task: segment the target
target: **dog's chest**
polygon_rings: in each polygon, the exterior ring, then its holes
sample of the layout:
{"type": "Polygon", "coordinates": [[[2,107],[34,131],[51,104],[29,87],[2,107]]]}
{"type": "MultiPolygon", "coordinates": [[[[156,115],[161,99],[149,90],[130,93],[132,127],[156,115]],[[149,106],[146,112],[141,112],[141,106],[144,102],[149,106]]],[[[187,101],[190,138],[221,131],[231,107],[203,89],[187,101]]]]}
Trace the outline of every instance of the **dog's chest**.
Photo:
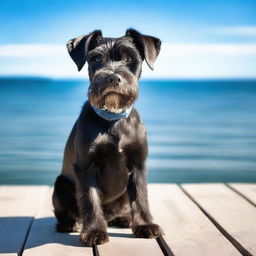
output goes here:
{"type": "Polygon", "coordinates": [[[135,131],[129,130],[131,131],[121,132],[115,129],[113,130],[109,130],[103,133],[99,133],[91,146],[90,151],[93,154],[94,164],[98,167],[99,175],[97,175],[98,183],[103,193],[104,197],[104,202],[108,202],[114,200],[126,192],[129,176],[129,174],[132,170],[137,161],[139,156],[142,155],[143,149],[143,144],[138,137],[135,131]]]}
{"type": "Polygon", "coordinates": [[[123,148],[121,143],[121,139],[114,136],[108,133],[98,135],[95,141],[96,144],[92,147],[94,155],[95,162],[94,163],[98,168],[97,183],[102,192],[103,198],[103,202],[106,203],[110,202],[116,199],[122,195],[126,190],[129,177],[129,169],[128,171],[124,148],[123,148]]]}
{"type": "Polygon", "coordinates": [[[113,126],[99,132],[96,137],[92,143],[90,148],[90,152],[94,152],[94,153],[103,157],[107,155],[117,154],[118,155],[126,155],[128,151],[132,148],[135,153],[142,150],[145,146],[146,142],[146,134],[145,129],[142,123],[137,123],[136,126],[129,124],[124,121],[119,121],[113,126]]]}
{"type": "MultiPolygon", "coordinates": [[[[116,134],[109,131],[104,133],[99,133],[98,135],[92,144],[90,148],[90,152],[93,153],[95,159],[97,159],[97,165],[101,164],[108,165],[110,162],[113,166],[113,164],[117,164],[121,165],[124,164],[124,159],[127,158],[127,150],[129,150],[134,145],[136,141],[135,137],[130,136],[130,134],[116,134]]],[[[140,148],[135,146],[134,151],[140,151],[140,148]]]]}

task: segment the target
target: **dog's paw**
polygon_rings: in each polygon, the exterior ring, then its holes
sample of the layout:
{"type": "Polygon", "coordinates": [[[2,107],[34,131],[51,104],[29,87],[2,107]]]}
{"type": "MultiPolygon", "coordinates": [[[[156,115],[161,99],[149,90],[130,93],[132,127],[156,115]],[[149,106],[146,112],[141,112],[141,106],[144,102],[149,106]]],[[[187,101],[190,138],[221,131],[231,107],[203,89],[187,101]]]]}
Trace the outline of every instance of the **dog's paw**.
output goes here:
{"type": "Polygon", "coordinates": [[[111,226],[122,228],[130,228],[131,226],[131,218],[127,217],[119,217],[114,219],[108,223],[108,226],[113,227],[111,226]]]}
{"type": "Polygon", "coordinates": [[[59,232],[64,233],[75,232],[76,230],[73,223],[69,223],[59,222],[56,224],[56,231],[59,232]]]}
{"type": "Polygon", "coordinates": [[[109,239],[107,233],[104,231],[96,229],[97,230],[92,230],[88,232],[81,232],[80,237],[80,242],[86,246],[90,246],[103,244],[109,241],[109,239]]]}
{"type": "Polygon", "coordinates": [[[132,227],[132,230],[136,237],[139,238],[156,238],[163,235],[164,234],[162,230],[159,225],[155,224],[149,224],[145,225],[140,225],[132,227]]]}

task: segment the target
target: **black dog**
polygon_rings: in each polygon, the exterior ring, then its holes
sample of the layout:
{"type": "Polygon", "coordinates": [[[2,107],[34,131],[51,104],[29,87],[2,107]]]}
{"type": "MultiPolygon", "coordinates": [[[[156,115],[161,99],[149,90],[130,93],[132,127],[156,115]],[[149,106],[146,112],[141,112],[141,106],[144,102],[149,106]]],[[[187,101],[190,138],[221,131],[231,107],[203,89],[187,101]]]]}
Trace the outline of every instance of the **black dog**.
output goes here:
{"type": "Polygon", "coordinates": [[[80,115],[73,128],[66,145],[61,176],[56,179],[53,199],[54,211],[58,221],[56,228],[58,232],[69,232],[74,231],[75,222],[80,222],[82,226],[80,237],[82,243],[88,246],[104,243],[108,241],[107,226],[112,225],[120,227],[131,227],[136,237],[151,238],[159,237],[163,234],[161,228],[153,223],[148,204],[145,162],[147,155],[147,143],[146,132],[138,114],[133,105],[138,95],[138,81],[141,75],[142,63],[144,58],[151,69],[160,51],[161,41],[154,37],[143,35],[130,28],[122,38],[103,38],[101,31],[95,31],[87,35],[70,40],[67,44],[68,52],[80,71],[87,60],[89,68],[90,87],[88,93],[88,100],[84,105],[80,115]]]}

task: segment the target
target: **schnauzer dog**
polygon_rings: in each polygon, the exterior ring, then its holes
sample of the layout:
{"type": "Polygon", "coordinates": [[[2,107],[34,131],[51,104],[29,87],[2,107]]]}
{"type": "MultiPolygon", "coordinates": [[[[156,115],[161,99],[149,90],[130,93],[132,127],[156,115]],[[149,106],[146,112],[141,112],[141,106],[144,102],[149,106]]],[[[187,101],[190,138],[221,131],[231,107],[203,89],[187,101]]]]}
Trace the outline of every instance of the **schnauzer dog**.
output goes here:
{"type": "Polygon", "coordinates": [[[68,232],[75,231],[76,222],[81,224],[80,241],[87,246],[91,246],[108,242],[107,226],[130,227],[137,238],[155,238],[160,236],[164,233],[159,226],[153,223],[148,204],[145,161],[148,153],[147,139],[145,129],[136,110],[133,105],[138,96],[138,83],[141,73],[143,59],[151,69],[160,51],[161,41],[155,37],[144,35],[130,28],[123,37],[117,38],[109,38],[103,37],[101,31],[97,30],[89,34],[72,39],[67,44],[68,52],[80,71],[87,61],[88,65],[90,84],[88,92],[88,100],[84,105],[67,141],[64,154],[62,173],[57,177],[54,188],[53,198],[54,212],[57,219],[56,231],[61,232],[68,232]]]}

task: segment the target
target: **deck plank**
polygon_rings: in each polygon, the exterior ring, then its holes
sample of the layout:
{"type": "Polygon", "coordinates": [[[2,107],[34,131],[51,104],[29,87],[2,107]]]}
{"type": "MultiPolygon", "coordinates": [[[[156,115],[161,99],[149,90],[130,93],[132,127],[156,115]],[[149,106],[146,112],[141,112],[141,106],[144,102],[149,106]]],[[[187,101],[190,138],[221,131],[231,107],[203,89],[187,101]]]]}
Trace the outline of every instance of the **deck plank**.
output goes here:
{"type": "Polygon", "coordinates": [[[217,227],[219,225],[222,232],[226,234],[240,250],[244,252],[245,255],[256,255],[256,211],[255,207],[236,193],[229,188],[223,184],[191,184],[187,185],[182,186],[185,190],[212,219],[213,222],[216,222],[217,227]]]}
{"type": "Polygon", "coordinates": [[[69,255],[70,256],[93,256],[92,248],[82,246],[79,241],[79,233],[59,233],[55,232],[55,228],[56,220],[53,213],[53,209],[51,200],[52,192],[52,188],[48,194],[46,199],[33,222],[25,247],[23,254],[23,256],[61,256],[69,255]]]}
{"type": "Polygon", "coordinates": [[[228,185],[238,192],[248,199],[250,202],[256,206],[256,184],[240,183],[231,183],[228,185]]]}
{"type": "Polygon", "coordinates": [[[28,230],[35,215],[49,188],[50,187],[44,186],[0,186],[0,256],[7,255],[18,255],[20,252],[24,244],[28,230]]]}
{"type": "Polygon", "coordinates": [[[117,255],[128,256],[139,256],[143,255],[152,256],[163,256],[163,254],[155,239],[147,239],[135,238],[130,229],[110,228],[108,230],[109,238],[109,242],[105,244],[98,246],[99,254],[105,256],[113,256],[117,255]]]}
{"type": "Polygon", "coordinates": [[[164,238],[175,256],[185,256],[189,255],[198,256],[213,256],[220,255],[224,256],[228,255],[232,256],[241,255],[233,246],[215,227],[193,202],[189,199],[177,185],[169,184],[149,184],[149,198],[150,206],[155,222],[162,226],[165,232],[164,238]]]}
{"type": "MultiPolygon", "coordinates": [[[[64,234],[54,232],[56,220],[53,215],[51,201],[52,189],[46,186],[0,186],[0,255],[13,256],[19,253],[24,243],[28,229],[32,223],[24,251],[22,256],[38,256],[93,255],[92,249],[83,247],[79,242],[78,233],[64,234]]],[[[156,222],[164,228],[166,234],[164,238],[176,256],[191,255],[195,256],[208,255],[241,255],[196,205],[176,184],[149,184],[149,197],[151,209],[156,222]]],[[[203,210],[215,220],[229,234],[237,241],[239,246],[244,247],[251,255],[256,255],[256,220],[256,208],[237,193],[223,184],[188,184],[181,186],[203,210]]],[[[110,243],[98,246],[99,254],[104,256],[111,255],[148,255],[163,255],[163,254],[155,239],[138,239],[133,236],[130,229],[121,229],[109,228],[110,243]]],[[[230,184],[231,187],[253,202],[255,202],[255,184],[230,184]]]]}

